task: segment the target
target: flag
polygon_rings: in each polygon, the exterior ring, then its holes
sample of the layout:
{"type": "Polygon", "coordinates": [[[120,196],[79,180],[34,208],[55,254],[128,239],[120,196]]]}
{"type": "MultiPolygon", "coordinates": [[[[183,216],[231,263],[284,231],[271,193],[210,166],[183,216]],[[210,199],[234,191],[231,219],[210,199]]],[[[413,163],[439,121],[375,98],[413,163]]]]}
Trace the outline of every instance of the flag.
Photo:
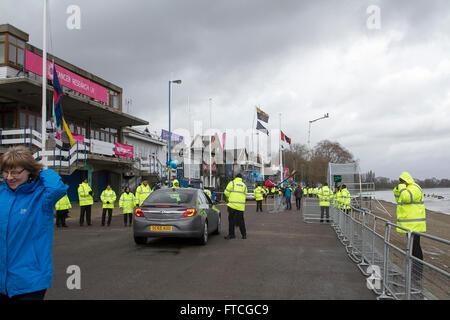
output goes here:
{"type": "Polygon", "coordinates": [[[258,120],[260,120],[264,122],[268,123],[269,117],[269,115],[267,114],[259,108],[257,107],[256,106],[257,116],[258,120]]]}
{"type": "Polygon", "coordinates": [[[291,139],[285,135],[286,142],[289,144],[291,144],[291,139]]]}
{"type": "Polygon", "coordinates": [[[256,129],[265,133],[268,135],[269,135],[269,133],[267,129],[258,121],[257,120],[257,125],[256,129]]]}
{"type": "Polygon", "coordinates": [[[291,139],[287,136],[280,130],[281,134],[281,140],[287,142],[289,144],[291,144],[291,139]]]}
{"type": "Polygon", "coordinates": [[[69,139],[70,145],[73,146],[74,144],[74,140],[67,124],[64,119],[63,114],[62,106],[61,102],[63,94],[61,86],[59,82],[56,70],[56,66],[53,64],[53,86],[54,90],[53,97],[53,112],[57,128],[63,127],[69,139]]]}
{"type": "Polygon", "coordinates": [[[226,138],[226,133],[225,131],[222,135],[222,149],[225,150],[226,138]]]}

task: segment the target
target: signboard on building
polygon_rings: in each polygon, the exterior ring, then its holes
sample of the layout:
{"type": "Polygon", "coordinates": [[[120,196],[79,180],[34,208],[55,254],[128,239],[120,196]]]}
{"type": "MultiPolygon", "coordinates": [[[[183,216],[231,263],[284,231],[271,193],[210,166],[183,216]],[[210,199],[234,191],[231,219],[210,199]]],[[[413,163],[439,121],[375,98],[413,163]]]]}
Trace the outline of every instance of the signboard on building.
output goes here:
{"type": "MultiPolygon", "coordinates": [[[[85,144],[84,143],[84,136],[80,134],[76,134],[72,133],[72,137],[75,143],[85,144]]],[[[56,138],[59,140],[61,140],[61,135],[62,131],[58,132],[57,131],[56,138]]]]}
{"type": "MultiPolygon", "coordinates": [[[[73,90],[102,102],[108,104],[108,96],[107,89],[89,80],[77,75],[62,67],[55,65],[59,80],[62,86],[66,87],[73,90]]],[[[25,66],[26,70],[30,71],[42,77],[42,57],[26,50],[25,57],[25,66]]],[[[47,79],[53,80],[53,63],[47,60],[47,79]]]]}
{"type": "Polygon", "coordinates": [[[115,145],[115,153],[117,156],[121,156],[129,158],[133,158],[133,146],[116,142],[115,145]]]}
{"type": "Polygon", "coordinates": [[[90,145],[91,153],[99,154],[103,155],[112,156],[116,153],[114,149],[115,145],[114,144],[98,140],[92,139],[90,141],[90,145]]]}
{"type": "MultiPolygon", "coordinates": [[[[210,168],[208,167],[210,167],[209,164],[203,163],[203,171],[205,172],[209,172],[210,168]]],[[[216,172],[217,170],[217,165],[214,163],[213,163],[211,168],[211,172],[216,172]]]]}

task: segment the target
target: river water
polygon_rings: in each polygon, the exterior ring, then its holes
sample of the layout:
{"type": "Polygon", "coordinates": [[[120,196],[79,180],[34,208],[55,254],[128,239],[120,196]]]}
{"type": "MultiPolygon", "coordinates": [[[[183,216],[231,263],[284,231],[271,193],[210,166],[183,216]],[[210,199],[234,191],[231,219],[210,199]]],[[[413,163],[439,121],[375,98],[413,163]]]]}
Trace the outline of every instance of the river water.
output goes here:
{"type": "MultiPolygon", "coordinates": [[[[425,204],[426,209],[447,214],[450,215],[450,188],[433,188],[431,189],[423,189],[425,204]],[[442,199],[436,198],[439,196],[444,198],[442,199]]],[[[375,197],[379,200],[387,201],[388,202],[395,203],[395,199],[392,190],[383,190],[381,191],[375,191],[375,197]]]]}

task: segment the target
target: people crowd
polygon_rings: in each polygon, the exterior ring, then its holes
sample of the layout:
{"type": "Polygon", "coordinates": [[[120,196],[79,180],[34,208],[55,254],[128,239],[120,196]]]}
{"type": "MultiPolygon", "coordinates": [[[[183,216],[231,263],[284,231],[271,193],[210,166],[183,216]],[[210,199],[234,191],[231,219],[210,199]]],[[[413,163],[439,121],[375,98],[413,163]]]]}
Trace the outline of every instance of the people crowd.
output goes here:
{"type": "MultiPolygon", "coordinates": [[[[100,194],[100,199],[102,207],[101,222],[101,226],[110,226],[112,221],[113,211],[116,205],[118,198],[118,206],[122,211],[124,226],[132,226],[132,215],[135,208],[141,206],[146,198],[154,191],[167,186],[161,185],[161,182],[156,183],[153,188],[149,185],[148,180],[144,178],[133,193],[128,185],[119,196],[119,198],[109,183],[106,187],[100,194]]],[[[86,176],[79,185],[77,191],[80,210],[79,225],[84,226],[85,221],[88,227],[92,225],[91,213],[94,202],[94,197],[93,190],[86,176]]],[[[66,220],[69,216],[69,210],[73,207],[66,192],[66,194],[54,205],[55,210],[56,226],[58,228],[63,227],[67,228],[66,220]]],[[[211,187],[202,189],[210,199],[214,202],[215,194],[211,187]]],[[[181,187],[179,180],[173,179],[170,183],[170,187],[175,189],[181,187]]],[[[68,189],[68,182],[65,183],[68,189]]],[[[192,188],[192,184],[187,187],[192,188]]]]}

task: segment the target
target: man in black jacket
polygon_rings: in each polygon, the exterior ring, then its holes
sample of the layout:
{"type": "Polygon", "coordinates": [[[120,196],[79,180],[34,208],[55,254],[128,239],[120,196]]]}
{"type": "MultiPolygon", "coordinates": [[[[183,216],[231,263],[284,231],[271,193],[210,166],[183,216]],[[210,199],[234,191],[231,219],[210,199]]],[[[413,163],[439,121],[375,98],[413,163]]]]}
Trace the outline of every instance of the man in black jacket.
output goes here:
{"type": "Polygon", "coordinates": [[[296,204],[297,210],[300,210],[301,206],[301,200],[303,195],[303,191],[301,187],[298,184],[295,189],[294,193],[296,200],[296,204]]]}

